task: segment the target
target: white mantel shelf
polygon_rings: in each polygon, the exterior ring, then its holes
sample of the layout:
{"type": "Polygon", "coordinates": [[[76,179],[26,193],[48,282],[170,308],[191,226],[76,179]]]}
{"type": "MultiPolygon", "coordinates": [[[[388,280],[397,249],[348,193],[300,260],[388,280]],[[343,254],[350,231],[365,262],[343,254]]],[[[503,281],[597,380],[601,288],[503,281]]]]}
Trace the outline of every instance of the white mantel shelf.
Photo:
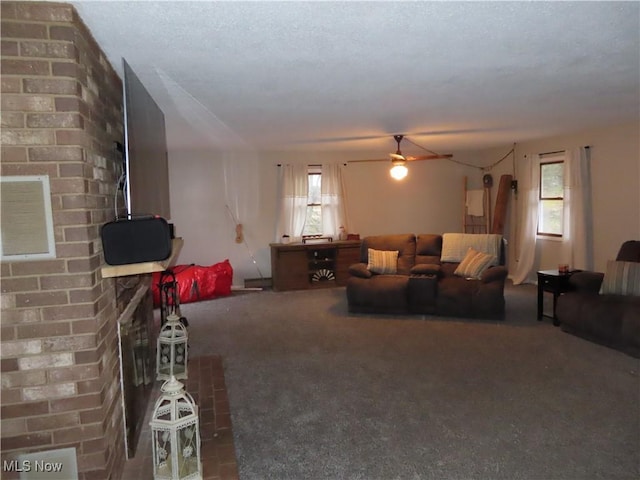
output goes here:
{"type": "Polygon", "coordinates": [[[183,245],[183,238],[174,238],[172,241],[172,251],[170,256],[167,260],[121,265],[107,265],[101,268],[101,273],[103,278],[109,278],[157,272],[161,272],[166,270],[170,267],[174,265],[183,245]]]}

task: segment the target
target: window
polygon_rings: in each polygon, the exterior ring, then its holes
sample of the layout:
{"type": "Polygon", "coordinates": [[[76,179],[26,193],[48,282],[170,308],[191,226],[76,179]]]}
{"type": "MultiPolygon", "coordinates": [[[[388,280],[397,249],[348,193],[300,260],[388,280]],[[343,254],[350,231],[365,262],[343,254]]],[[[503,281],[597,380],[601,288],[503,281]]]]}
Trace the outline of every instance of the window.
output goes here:
{"type": "Polygon", "coordinates": [[[322,175],[319,167],[309,167],[308,180],[308,191],[305,224],[303,230],[303,235],[320,235],[323,233],[322,228],[322,217],[321,194],[322,175]]]}
{"type": "Polygon", "coordinates": [[[538,225],[537,234],[545,236],[560,237],[563,235],[564,186],[563,176],[564,166],[564,160],[556,161],[541,162],[540,167],[539,206],[538,225]]]}
{"type": "Polygon", "coordinates": [[[327,163],[320,165],[309,165],[297,164],[283,165],[279,177],[280,209],[276,230],[276,238],[287,236],[294,241],[299,241],[303,235],[331,236],[339,236],[342,227],[346,227],[346,217],[342,171],[342,166],[337,163],[327,163]]]}

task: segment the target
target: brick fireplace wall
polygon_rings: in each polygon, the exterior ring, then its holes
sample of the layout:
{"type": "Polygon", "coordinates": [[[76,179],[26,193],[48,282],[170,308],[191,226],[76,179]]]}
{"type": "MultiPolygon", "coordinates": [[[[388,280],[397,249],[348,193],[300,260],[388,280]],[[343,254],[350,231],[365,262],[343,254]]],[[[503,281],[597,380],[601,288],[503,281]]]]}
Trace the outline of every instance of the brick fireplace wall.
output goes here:
{"type": "MultiPolygon", "coordinates": [[[[113,204],[120,159],[114,148],[114,141],[123,142],[122,83],[72,6],[60,3],[10,2],[1,3],[2,130],[1,175],[49,175],[57,257],[51,260],[2,263],[1,268],[1,440],[2,460],[14,459],[20,453],[75,447],[80,479],[119,478],[125,459],[118,357],[116,279],[101,279],[100,269],[104,262],[99,234],[101,224],[113,218],[113,204]]],[[[17,474],[3,471],[2,478],[17,478],[17,474]]]]}

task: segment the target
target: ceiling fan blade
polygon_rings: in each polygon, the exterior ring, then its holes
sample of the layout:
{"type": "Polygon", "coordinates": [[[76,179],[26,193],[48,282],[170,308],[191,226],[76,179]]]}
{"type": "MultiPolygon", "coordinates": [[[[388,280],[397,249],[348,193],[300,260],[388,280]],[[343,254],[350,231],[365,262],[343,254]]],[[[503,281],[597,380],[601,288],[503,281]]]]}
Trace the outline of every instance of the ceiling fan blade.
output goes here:
{"type": "Polygon", "coordinates": [[[329,143],[352,142],[381,139],[393,136],[390,134],[374,134],[372,135],[367,135],[344,137],[329,137],[312,139],[305,139],[295,140],[290,143],[297,144],[311,144],[318,143],[316,144],[329,143]]]}
{"type": "MultiPolygon", "coordinates": [[[[391,133],[377,133],[377,134],[334,137],[314,138],[300,139],[291,141],[292,144],[321,144],[325,143],[358,142],[387,138],[394,138],[395,134],[391,133]]],[[[410,140],[410,138],[458,135],[472,133],[478,133],[491,131],[490,129],[468,128],[462,129],[449,129],[418,131],[411,131],[404,134],[403,136],[410,140]]]]}
{"type": "Polygon", "coordinates": [[[449,159],[454,156],[451,154],[428,155],[418,156],[405,156],[394,154],[389,154],[389,158],[367,159],[348,160],[347,163],[379,162],[393,162],[394,160],[407,161],[419,161],[428,160],[445,159],[449,159]]]}
{"type": "Polygon", "coordinates": [[[453,155],[451,154],[439,154],[435,155],[431,155],[413,156],[407,156],[406,159],[408,161],[435,160],[436,159],[448,159],[453,157],[453,155]]]}

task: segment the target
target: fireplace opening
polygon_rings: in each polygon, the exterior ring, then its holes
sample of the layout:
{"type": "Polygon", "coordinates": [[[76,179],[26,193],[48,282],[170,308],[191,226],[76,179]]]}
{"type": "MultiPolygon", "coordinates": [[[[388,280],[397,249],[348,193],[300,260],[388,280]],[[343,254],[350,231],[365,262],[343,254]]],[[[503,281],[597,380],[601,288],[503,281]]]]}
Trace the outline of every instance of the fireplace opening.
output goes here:
{"type": "Polygon", "coordinates": [[[134,456],[140,433],[144,426],[144,420],[155,378],[155,346],[158,330],[154,316],[152,296],[148,294],[150,286],[140,284],[129,302],[118,319],[119,335],[121,385],[125,435],[125,447],[128,460],[134,456]]]}

